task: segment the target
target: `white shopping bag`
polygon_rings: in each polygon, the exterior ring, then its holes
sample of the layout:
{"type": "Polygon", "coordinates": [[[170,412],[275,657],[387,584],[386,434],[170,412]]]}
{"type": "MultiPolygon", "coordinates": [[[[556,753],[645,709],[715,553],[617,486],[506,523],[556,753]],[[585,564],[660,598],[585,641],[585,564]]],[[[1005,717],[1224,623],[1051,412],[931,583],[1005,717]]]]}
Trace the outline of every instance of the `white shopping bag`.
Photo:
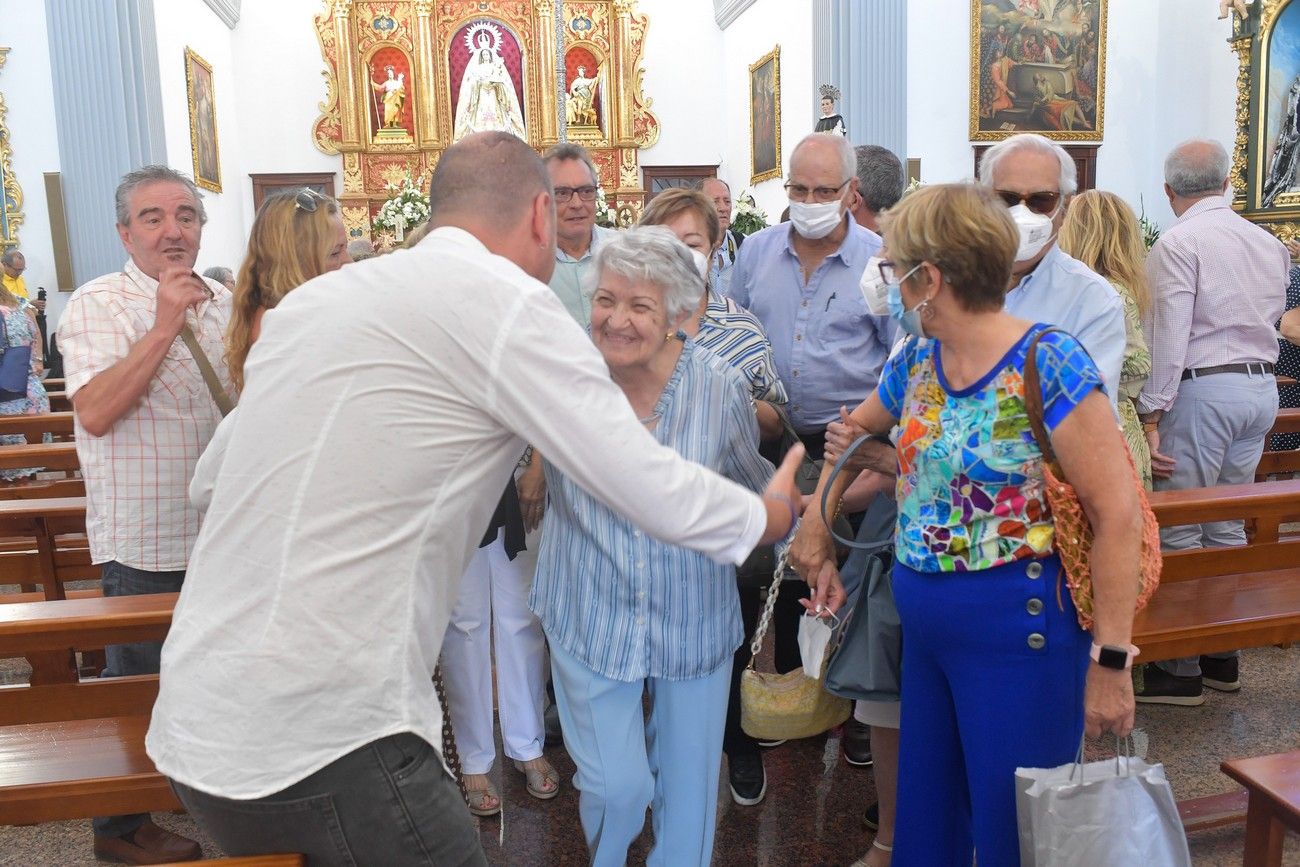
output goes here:
{"type": "Polygon", "coordinates": [[[1192,867],[1185,834],[1162,764],[1151,764],[1130,755],[1084,764],[1080,761],[1049,769],[1018,768],[1015,775],[1017,810],[1022,867],[1192,867]]]}

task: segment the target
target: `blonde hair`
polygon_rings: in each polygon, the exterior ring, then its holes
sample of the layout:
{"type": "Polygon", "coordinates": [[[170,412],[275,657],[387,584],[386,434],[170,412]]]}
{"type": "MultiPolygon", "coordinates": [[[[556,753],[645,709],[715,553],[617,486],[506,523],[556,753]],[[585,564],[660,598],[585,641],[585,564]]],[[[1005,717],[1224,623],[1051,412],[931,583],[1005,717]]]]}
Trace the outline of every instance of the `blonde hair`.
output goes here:
{"type": "Polygon", "coordinates": [[[646,206],[638,223],[639,226],[664,225],[681,213],[688,211],[694,211],[702,218],[710,248],[716,247],[721,239],[721,226],[713,202],[700,191],[681,188],[671,188],[661,192],[646,206]]]}
{"type": "Polygon", "coordinates": [[[247,252],[236,279],[231,316],[227,331],[225,360],[235,391],[242,391],[244,384],[244,366],[251,344],[252,328],[259,309],[273,309],[291,290],[327,271],[327,259],[336,241],[332,217],[340,212],[335,200],[305,188],[301,191],[278,193],[266,198],[256,214],[248,242],[247,252]],[[313,211],[298,204],[301,196],[308,196],[317,204],[313,211]]]}
{"type": "Polygon", "coordinates": [[[1019,242],[1019,234],[1004,202],[987,187],[967,183],[929,185],[906,195],[880,218],[888,251],[895,264],[895,272],[900,275],[923,262],[934,263],[953,288],[954,297],[963,309],[970,312],[983,312],[1001,309],[1019,242]]]}
{"type": "Polygon", "coordinates": [[[1060,248],[1133,297],[1142,315],[1147,314],[1151,303],[1150,287],[1145,274],[1145,248],[1137,218],[1129,205],[1115,193],[1091,190],[1076,196],[1067,210],[1058,238],[1060,248]]]}

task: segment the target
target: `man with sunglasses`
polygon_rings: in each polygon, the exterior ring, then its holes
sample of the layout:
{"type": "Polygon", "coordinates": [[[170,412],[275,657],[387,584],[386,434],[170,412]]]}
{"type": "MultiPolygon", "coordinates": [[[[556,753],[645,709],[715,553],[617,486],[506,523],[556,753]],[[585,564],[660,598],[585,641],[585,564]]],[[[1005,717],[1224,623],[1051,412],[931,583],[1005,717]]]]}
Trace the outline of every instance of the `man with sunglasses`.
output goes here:
{"type": "Polygon", "coordinates": [[[1077,190],[1077,171],[1072,158],[1064,149],[1038,134],[1018,134],[991,147],[980,161],[979,178],[1005,201],[1020,234],[1020,242],[1005,303],[1006,311],[1024,319],[1056,325],[1078,338],[1102,373],[1108,397],[1115,406],[1126,339],[1123,302],[1108,281],[1058,248],[1056,240],[1070,198],[1077,190]]]}
{"type": "MultiPolygon", "coordinates": [[[[58,336],[75,417],[77,451],[86,488],[88,540],[92,562],[101,565],[104,596],[180,592],[199,529],[199,514],[186,493],[192,475],[221,418],[197,358],[181,334],[188,328],[226,393],[231,389],[222,357],[232,295],[224,285],[193,273],[206,215],[193,181],[165,166],[150,165],[126,174],[116,191],[117,230],[129,257],[122,270],[90,281],[74,292],[61,316],[58,336]]],[[[93,819],[95,856],[127,864],[148,864],[198,859],[199,844],[160,828],[146,813],[93,819]]],[[[159,673],[161,641],[107,647],[105,677],[159,673]]]]}
{"type": "Polygon", "coordinates": [[[590,303],[582,289],[582,282],[596,252],[605,240],[614,234],[614,230],[595,225],[596,202],[599,185],[598,175],[587,151],[581,145],[561,144],[550,149],[543,157],[554,188],[556,209],[556,266],[549,285],[582,328],[589,326],[591,313],[590,303]]]}

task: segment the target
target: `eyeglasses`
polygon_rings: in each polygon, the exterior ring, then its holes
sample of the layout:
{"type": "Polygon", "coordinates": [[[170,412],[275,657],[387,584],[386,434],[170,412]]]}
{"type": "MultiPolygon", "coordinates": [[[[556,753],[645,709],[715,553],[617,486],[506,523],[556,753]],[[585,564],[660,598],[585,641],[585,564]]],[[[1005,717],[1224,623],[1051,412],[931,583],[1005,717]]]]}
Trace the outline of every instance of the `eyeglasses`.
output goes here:
{"type": "Polygon", "coordinates": [[[295,203],[297,208],[308,213],[314,213],[317,209],[317,202],[325,200],[326,197],[312,189],[305,187],[299,191],[295,197],[295,203]]]}
{"type": "Polygon", "coordinates": [[[554,197],[556,202],[561,204],[569,202],[575,194],[584,202],[590,202],[596,199],[597,191],[597,187],[592,185],[577,187],[556,187],[554,190],[554,197]]]}
{"type": "Polygon", "coordinates": [[[805,203],[811,195],[816,203],[828,203],[837,198],[840,192],[849,182],[851,178],[846,180],[836,187],[818,187],[812,188],[799,184],[786,183],[784,187],[791,202],[805,203]]]}
{"type": "Polygon", "coordinates": [[[904,274],[896,279],[897,272],[896,267],[896,263],[888,260],[883,260],[878,263],[880,275],[884,284],[888,285],[896,282],[900,283],[921,267],[921,262],[910,269],[904,274]]]}
{"type": "Polygon", "coordinates": [[[995,191],[1003,200],[1009,209],[1023,203],[1032,211],[1044,215],[1050,215],[1054,213],[1061,198],[1061,193],[1057,191],[1042,191],[1025,194],[1007,190],[999,189],[995,191]]]}

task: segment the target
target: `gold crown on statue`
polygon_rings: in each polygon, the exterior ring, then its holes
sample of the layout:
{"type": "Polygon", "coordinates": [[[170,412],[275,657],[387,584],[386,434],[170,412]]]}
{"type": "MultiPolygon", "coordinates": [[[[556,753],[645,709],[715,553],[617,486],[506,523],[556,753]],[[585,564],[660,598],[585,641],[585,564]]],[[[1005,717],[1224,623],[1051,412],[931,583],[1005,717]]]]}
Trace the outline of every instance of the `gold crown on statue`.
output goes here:
{"type": "Polygon", "coordinates": [[[828,84],[824,84],[819,87],[822,99],[829,99],[837,103],[841,97],[841,91],[834,85],[828,84]]]}

